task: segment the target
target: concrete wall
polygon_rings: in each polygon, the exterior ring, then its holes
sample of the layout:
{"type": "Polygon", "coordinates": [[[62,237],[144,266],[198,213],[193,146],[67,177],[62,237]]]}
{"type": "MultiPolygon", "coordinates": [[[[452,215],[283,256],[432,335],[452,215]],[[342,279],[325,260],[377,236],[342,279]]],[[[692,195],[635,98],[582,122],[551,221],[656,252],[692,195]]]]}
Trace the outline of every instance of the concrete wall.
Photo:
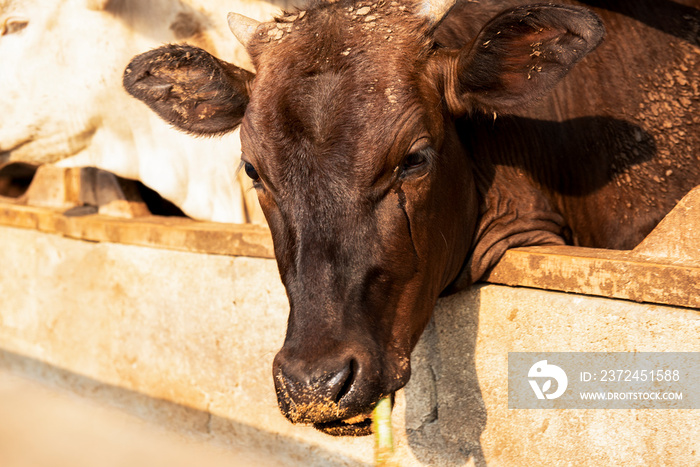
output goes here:
{"type": "MultiPolygon", "coordinates": [[[[0,226],[0,366],[69,388],[81,395],[117,405],[146,418],[223,444],[253,446],[265,452],[278,452],[286,465],[369,465],[373,460],[372,438],[340,439],[326,436],[309,427],[290,425],[277,410],[271,374],[271,361],[283,340],[288,308],[274,260],[183,252],[103,242],[87,242],[27,229],[0,226]]],[[[518,351],[700,351],[700,314],[698,310],[499,285],[481,285],[467,292],[440,301],[433,320],[413,355],[413,380],[398,395],[393,417],[401,465],[700,465],[700,410],[508,410],[507,405],[507,352],[518,351]]]]}

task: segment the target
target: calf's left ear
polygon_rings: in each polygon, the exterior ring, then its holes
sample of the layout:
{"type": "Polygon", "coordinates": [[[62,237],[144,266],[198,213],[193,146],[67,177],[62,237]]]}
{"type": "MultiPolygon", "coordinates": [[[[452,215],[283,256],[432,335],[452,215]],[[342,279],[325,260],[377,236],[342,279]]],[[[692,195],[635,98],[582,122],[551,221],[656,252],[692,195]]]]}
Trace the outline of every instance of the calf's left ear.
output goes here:
{"type": "Polygon", "coordinates": [[[487,23],[472,43],[464,47],[452,63],[453,69],[446,74],[448,79],[446,93],[447,101],[454,113],[461,114],[477,109],[488,111],[509,112],[542,96],[551,90],[577,62],[599,45],[605,33],[604,27],[599,17],[589,9],[559,5],[543,4],[518,7],[504,11],[487,23]]]}
{"type": "Polygon", "coordinates": [[[130,94],[144,102],[162,118],[179,129],[198,135],[224,134],[234,129],[240,124],[249,100],[247,85],[254,78],[254,74],[214,57],[202,49],[186,45],[167,45],[134,57],[126,69],[123,78],[123,85],[130,94]]]}

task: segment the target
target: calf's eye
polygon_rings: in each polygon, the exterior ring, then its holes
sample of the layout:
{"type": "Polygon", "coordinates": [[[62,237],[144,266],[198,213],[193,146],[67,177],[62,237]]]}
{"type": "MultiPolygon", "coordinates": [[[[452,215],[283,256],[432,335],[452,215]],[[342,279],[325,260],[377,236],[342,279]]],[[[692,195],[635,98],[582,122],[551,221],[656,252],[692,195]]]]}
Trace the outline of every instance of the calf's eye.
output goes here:
{"type": "Polygon", "coordinates": [[[244,165],[244,169],[248,177],[252,179],[254,181],[259,181],[260,177],[253,165],[245,161],[244,165]]]}
{"type": "Polygon", "coordinates": [[[424,151],[419,151],[408,154],[404,160],[403,165],[403,171],[409,171],[413,169],[417,169],[423,166],[427,163],[427,157],[424,151]]]}

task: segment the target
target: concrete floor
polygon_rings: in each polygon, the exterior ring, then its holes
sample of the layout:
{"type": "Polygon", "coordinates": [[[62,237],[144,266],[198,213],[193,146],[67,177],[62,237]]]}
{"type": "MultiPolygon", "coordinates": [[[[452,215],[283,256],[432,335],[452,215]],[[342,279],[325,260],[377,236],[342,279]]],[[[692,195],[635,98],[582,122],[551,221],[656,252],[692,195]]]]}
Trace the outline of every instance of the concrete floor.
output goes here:
{"type": "Polygon", "coordinates": [[[203,438],[188,437],[147,422],[114,408],[104,406],[61,389],[51,388],[40,383],[0,370],[0,466],[5,467],[163,467],[275,466],[287,464],[282,460],[240,448],[225,448],[212,443],[203,438]]]}

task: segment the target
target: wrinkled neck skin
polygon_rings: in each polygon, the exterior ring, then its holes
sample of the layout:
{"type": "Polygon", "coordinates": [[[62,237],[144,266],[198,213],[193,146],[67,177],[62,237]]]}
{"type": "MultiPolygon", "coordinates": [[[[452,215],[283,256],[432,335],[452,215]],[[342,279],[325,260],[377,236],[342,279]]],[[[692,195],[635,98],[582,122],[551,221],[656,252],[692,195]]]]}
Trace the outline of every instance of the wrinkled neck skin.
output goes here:
{"type": "Polygon", "coordinates": [[[442,294],[447,295],[464,289],[483,278],[509,248],[527,246],[564,244],[566,221],[555,209],[556,194],[543,191],[540,184],[533,180],[531,167],[522,166],[521,161],[533,159],[526,156],[529,151],[527,144],[519,144],[510,136],[518,134],[507,131],[499,133],[497,138],[487,138],[483,134],[497,131],[494,116],[479,114],[462,118],[457,124],[463,152],[474,169],[478,206],[476,210],[466,209],[459,214],[468,219],[478,212],[478,220],[470,243],[469,256],[465,258],[462,270],[442,294]],[[481,141],[491,141],[487,146],[481,141]]]}

